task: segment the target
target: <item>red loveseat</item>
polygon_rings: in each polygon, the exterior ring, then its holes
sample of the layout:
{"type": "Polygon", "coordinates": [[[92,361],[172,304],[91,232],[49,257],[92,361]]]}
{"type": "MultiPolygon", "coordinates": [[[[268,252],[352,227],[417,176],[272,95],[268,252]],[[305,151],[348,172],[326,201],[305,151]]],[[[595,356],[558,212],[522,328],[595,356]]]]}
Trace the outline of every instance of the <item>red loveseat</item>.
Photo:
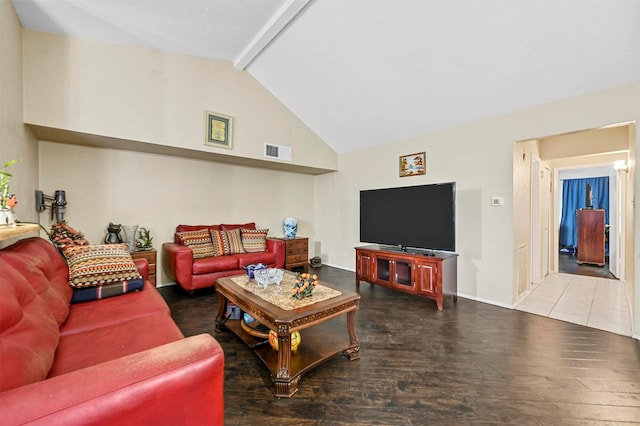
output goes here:
{"type": "Polygon", "coordinates": [[[145,259],[136,260],[135,264],[145,280],[143,290],[78,304],[70,304],[73,291],[68,282],[69,271],[64,259],[48,240],[28,237],[0,251],[0,425],[71,425],[75,424],[114,425],[170,424],[174,425],[199,424],[222,425],[224,420],[223,404],[224,354],[219,344],[208,334],[185,338],[170,316],[169,308],[155,288],[148,281],[148,265],[145,259]]]}
{"type": "MultiPolygon", "coordinates": [[[[182,288],[191,293],[195,290],[215,286],[216,280],[223,277],[245,273],[245,266],[261,263],[270,268],[282,268],[285,260],[285,245],[284,240],[265,238],[264,248],[257,251],[227,254],[222,252],[222,248],[217,252],[206,252],[200,257],[196,254],[200,247],[211,245],[216,246],[211,240],[205,241],[207,235],[222,231],[231,232],[240,230],[245,231],[261,231],[256,229],[255,222],[243,224],[196,225],[177,225],[173,242],[164,243],[162,247],[162,256],[164,270],[168,277],[176,281],[182,288]],[[200,245],[186,246],[180,235],[186,233],[199,233],[203,233],[203,240],[199,241],[200,245]]],[[[263,230],[265,237],[268,230],[263,230]]]]}

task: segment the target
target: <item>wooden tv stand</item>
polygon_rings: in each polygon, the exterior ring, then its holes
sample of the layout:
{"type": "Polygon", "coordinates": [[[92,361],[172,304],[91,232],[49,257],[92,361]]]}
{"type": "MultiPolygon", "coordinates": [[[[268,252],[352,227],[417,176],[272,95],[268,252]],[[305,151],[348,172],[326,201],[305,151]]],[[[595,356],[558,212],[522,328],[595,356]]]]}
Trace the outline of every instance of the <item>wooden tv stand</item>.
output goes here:
{"type": "Polygon", "coordinates": [[[389,247],[373,245],[369,246],[356,247],[356,289],[359,289],[360,281],[366,281],[370,283],[429,298],[436,301],[438,310],[443,311],[444,296],[452,296],[454,302],[457,302],[457,254],[425,250],[410,249],[406,251],[389,247]]]}

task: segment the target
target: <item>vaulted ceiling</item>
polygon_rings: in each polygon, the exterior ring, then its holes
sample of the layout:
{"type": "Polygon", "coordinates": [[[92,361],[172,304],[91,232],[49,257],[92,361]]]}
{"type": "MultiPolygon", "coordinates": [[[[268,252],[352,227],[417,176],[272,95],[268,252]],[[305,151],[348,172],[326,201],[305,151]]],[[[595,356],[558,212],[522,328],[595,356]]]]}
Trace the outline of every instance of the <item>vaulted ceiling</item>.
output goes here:
{"type": "Polygon", "coordinates": [[[338,153],[346,153],[602,89],[640,80],[640,0],[215,0],[12,0],[24,28],[231,61],[238,68],[251,74],[338,153]]]}

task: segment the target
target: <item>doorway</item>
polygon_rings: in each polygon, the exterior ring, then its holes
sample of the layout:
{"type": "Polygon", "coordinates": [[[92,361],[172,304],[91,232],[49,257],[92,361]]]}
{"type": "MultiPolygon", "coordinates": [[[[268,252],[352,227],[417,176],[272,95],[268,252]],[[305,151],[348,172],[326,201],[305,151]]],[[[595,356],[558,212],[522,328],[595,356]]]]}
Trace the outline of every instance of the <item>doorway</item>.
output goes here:
{"type": "Polygon", "coordinates": [[[556,186],[558,190],[555,201],[560,213],[559,224],[559,242],[556,252],[558,257],[557,268],[559,273],[564,273],[612,279],[617,279],[616,267],[617,263],[617,239],[619,222],[615,219],[621,215],[621,206],[618,202],[616,179],[615,172],[610,164],[557,168],[557,181],[556,186]],[[604,210],[605,227],[602,231],[605,235],[601,253],[604,260],[604,265],[598,265],[587,263],[578,264],[579,257],[577,252],[581,249],[578,244],[576,211],[586,209],[604,210]],[[611,257],[614,261],[610,262],[611,257]]]}
{"type": "Polygon", "coordinates": [[[625,217],[629,215],[626,197],[634,180],[612,168],[615,160],[624,159],[628,161],[629,148],[634,142],[634,124],[628,124],[519,142],[514,145],[514,206],[525,207],[525,199],[517,197],[524,191],[529,191],[527,197],[528,211],[514,210],[515,250],[517,260],[522,247],[530,248],[528,255],[529,262],[515,261],[515,277],[530,277],[528,291],[522,292],[519,278],[514,281],[515,309],[628,335],[631,331],[627,284],[624,280],[624,266],[625,257],[624,234],[633,232],[632,225],[625,227],[625,217]],[[610,236],[609,262],[603,267],[578,264],[576,257],[561,258],[559,240],[561,205],[559,172],[563,170],[576,170],[603,167],[603,175],[610,177],[610,231],[618,241],[612,241],[610,236]],[[620,311],[614,311],[601,300],[616,300],[620,311]],[[530,156],[531,162],[521,161],[530,156]],[[526,272],[522,267],[531,268],[526,272]]]}

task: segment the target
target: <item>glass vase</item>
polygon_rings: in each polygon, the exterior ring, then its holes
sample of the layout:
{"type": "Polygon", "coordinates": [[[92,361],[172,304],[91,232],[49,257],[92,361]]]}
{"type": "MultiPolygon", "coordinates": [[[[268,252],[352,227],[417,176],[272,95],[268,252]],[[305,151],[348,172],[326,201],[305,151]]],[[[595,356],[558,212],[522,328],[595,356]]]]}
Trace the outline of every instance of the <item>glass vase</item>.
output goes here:
{"type": "Polygon", "coordinates": [[[123,225],[124,233],[125,231],[126,243],[128,244],[130,253],[131,252],[136,251],[136,235],[139,225],[123,225]]]}

